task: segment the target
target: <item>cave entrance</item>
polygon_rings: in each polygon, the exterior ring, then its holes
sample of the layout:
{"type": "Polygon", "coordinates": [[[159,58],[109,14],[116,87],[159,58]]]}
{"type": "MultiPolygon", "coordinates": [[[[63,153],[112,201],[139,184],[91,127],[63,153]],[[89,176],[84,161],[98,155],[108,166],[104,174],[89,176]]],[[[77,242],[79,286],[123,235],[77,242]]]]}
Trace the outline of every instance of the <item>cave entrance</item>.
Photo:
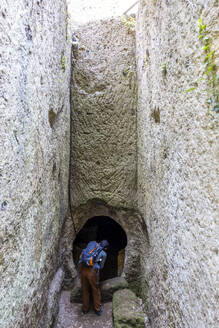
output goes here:
{"type": "Polygon", "coordinates": [[[83,248],[85,248],[88,242],[95,240],[99,242],[104,239],[108,240],[110,246],[107,252],[107,259],[105,265],[103,269],[100,273],[100,280],[104,280],[116,277],[121,275],[123,270],[124,265],[125,253],[125,248],[127,244],[127,237],[125,232],[121,226],[116,221],[109,217],[105,216],[96,216],[87,220],[87,221],[83,227],[79,232],[76,237],[73,244],[73,258],[76,265],[77,266],[80,254],[83,248]]]}

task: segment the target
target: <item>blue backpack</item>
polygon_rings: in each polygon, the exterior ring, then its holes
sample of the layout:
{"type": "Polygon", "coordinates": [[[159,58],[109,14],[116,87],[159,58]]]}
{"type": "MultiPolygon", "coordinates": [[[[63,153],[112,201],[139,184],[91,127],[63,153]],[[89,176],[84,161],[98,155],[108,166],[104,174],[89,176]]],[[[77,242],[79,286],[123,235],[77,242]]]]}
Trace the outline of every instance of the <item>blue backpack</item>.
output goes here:
{"type": "Polygon", "coordinates": [[[87,246],[82,252],[79,260],[79,264],[82,263],[86,265],[86,266],[90,266],[93,267],[96,262],[96,260],[99,254],[103,249],[103,247],[99,245],[96,241],[90,241],[87,246]]]}

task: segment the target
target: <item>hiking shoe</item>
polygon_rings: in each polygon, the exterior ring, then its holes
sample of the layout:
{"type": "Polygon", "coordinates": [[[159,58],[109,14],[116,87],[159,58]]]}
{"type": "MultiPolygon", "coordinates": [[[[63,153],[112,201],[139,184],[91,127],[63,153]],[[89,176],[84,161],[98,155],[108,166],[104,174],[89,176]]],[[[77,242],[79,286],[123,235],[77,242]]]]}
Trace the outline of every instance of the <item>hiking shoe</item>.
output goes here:
{"type": "Polygon", "coordinates": [[[82,313],[85,314],[86,314],[90,311],[88,310],[86,310],[82,309],[82,313]]]}
{"type": "Polygon", "coordinates": [[[103,312],[103,307],[102,305],[99,311],[97,311],[95,310],[96,315],[101,316],[103,312]]]}

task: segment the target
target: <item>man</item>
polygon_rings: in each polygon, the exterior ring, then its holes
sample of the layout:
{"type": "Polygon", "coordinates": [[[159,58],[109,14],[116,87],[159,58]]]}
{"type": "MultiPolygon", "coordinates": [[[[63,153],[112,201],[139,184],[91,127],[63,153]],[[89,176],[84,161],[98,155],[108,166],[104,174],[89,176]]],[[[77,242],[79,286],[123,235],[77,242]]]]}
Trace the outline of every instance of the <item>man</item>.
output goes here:
{"type": "Polygon", "coordinates": [[[88,266],[83,263],[82,264],[79,260],[80,266],[81,278],[82,296],[83,302],[82,311],[85,315],[88,311],[89,313],[90,305],[90,299],[89,290],[91,286],[95,313],[99,316],[101,316],[103,311],[103,307],[101,304],[101,295],[99,285],[99,270],[103,268],[107,257],[106,251],[109,246],[109,244],[107,240],[102,240],[99,244],[102,248],[96,258],[95,263],[93,266],[88,266]]]}

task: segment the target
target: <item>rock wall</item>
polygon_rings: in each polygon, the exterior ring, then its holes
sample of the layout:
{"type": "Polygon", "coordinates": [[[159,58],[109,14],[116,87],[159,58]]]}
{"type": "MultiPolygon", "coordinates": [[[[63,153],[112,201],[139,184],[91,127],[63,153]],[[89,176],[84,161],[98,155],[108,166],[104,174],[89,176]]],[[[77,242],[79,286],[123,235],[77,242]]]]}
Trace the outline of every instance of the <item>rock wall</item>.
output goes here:
{"type": "MultiPolygon", "coordinates": [[[[109,217],[118,223],[125,231],[127,238],[127,245],[125,249],[125,257],[124,266],[122,272],[122,276],[126,278],[131,288],[140,295],[141,293],[141,281],[144,286],[144,277],[142,277],[144,267],[140,264],[147,254],[148,246],[148,240],[147,229],[144,221],[139,212],[132,209],[120,208],[113,207],[102,201],[103,200],[94,199],[78,207],[73,211],[73,215],[76,229],[76,231],[80,231],[83,227],[87,220],[93,217],[99,217],[104,216],[109,217]]],[[[73,278],[75,275],[71,263],[69,253],[73,251],[71,248],[65,246],[73,244],[73,238],[65,232],[65,244],[63,256],[64,259],[67,264],[67,271],[71,273],[73,278]]],[[[66,222],[68,230],[72,231],[70,217],[66,222]]],[[[148,287],[143,286],[144,290],[148,287]]]]}
{"type": "Polygon", "coordinates": [[[212,88],[212,78],[216,76],[216,68],[206,74],[206,68],[218,63],[218,1],[142,0],[138,17],[137,34],[138,83],[139,93],[138,124],[138,204],[147,224],[150,244],[149,255],[145,262],[145,275],[149,284],[149,311],[152,327],[188,327],[195,328],[218,327],[216,280],[218,257],[216,210],[216,201],[218,192],[217,177],[218,172],[216,139],[217,135],[217,119],[211,102],[215,92],[212,88]],[[215,51],[214,55],[210,55],[209,59],[205,59],[211,51],[215,51]],[[203,42],[209,46],[205,51],[203,42]],[[203,61],[211,63],[204,66],[203,61]],[[203,37],[198,37],[203,33],[203,37]]]}
{"type": "Polygon", "coordinates": [[[136,157],[137,152],[136,145],[136,111],[137,101],[135,51],[135,34],[120,18],[91,23],[80,28],[76,32],[79,44],[77,59],[74,71],[73,92],[73,105],[74,111],[72,119],[72,157],[71,194],[72,206],[76,207],[96,197],[106,202],[110,205],[131,208],[136,205],[136,157]]]}
{"type": "MultiPolygon", "coordinates": [[[[0,11],[0,115],[1,119],[0,132],[0,270],[0,324],[1,328],[31,327],[48,326],[51,319],[47,316],[48,321],[39,322],[46,310],[47,296],[50,282],[58,267],[57,252],[60,230],[68,204],[69,136],[69,118],[70,114],[69,103],[70,55],[67,12],[65,0],[41,0],[37,1],[17,0],[10,2],[6,0],[1,0],[0,11]]],[[[51,289],[56,290],[54,281],[51,289]]],[[[49,305],[52,303],[50,292],[49,305]]]]}
{"type": "MultiPolygon", "coordinates": [[[[100,21],[79,27],[75,32],[78,43],[77,59],[75,63],[72,89],[73,101],[71,163],[71,212],[74,222],[76,232],[80,231],[86,221],[94,216],[109,216],[122,226],[127,235],[128,241],[125,254],[125,263],[123,273],[132,288],[139,292],[139,280],[146,281],[142,275],[141,258],[145,258],[145,248],[147,248],[147,230],[140,214],[136,211],[137,177],[137,132],[136,117],[137,101],[135,39],[135,32],[134,27],[135,17],[125,19],[119,18],[100,21]]],[[[72,250],[72,238],[66,233],[64,256],[67,270],[74,278],[74,271],[70,254],[72,250]]],[[[71,225],[69,217],[67,226],[71,225]]],[[[70,274],[66,277],[70,280],[70,274]]]]}

